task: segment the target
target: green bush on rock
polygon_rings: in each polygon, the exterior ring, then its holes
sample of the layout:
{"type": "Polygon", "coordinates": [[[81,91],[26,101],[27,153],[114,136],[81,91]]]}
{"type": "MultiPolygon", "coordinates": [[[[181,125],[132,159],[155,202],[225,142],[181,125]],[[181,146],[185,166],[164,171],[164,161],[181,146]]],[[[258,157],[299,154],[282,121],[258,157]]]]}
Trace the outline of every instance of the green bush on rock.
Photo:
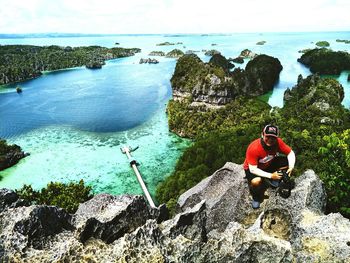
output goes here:
{"type": "Polygon", "coordinates": [[[77,209],[80,203],[82,203],[92,198],[91,190],[91,186],[85,186],[83,180],[81,180],[77,183],[71,182],[67,184],[58,182],[51,182],[44,188],[39,191],[34,190],[31,185],[25,185],[20,189],[16,190],[16,192],[19,196],[19,197],[32,204],[45,205],[51,205],[66,209],[70,213],[74,213],[77,209]]]}

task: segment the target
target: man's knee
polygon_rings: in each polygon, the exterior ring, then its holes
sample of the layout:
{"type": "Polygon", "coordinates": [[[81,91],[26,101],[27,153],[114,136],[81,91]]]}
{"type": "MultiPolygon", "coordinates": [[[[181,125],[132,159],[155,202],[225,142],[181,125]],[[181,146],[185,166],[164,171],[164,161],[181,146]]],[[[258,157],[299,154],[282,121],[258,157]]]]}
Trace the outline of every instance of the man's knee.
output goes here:
{"type": "Polygon", "coordinates": [[[253,187],[257,187],[261,185],[262,183],[262,179],[260,177],[256,177],[252,179],[250,183],[251,186],[253,187]]]}

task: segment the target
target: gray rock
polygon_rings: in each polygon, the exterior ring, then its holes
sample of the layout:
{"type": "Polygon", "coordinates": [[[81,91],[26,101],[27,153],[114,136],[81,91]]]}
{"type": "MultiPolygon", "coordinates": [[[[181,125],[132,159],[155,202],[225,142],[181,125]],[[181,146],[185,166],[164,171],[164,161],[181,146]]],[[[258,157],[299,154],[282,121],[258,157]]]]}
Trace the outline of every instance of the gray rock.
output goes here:
{"type": "Polygon", "coordinates": [[[14,203],[18,200],[18,195],[13,191],[8,189],[2,188],[4,189],[0,189],[0,214],[5,208],[9,207],[13,207],[14,203]]]}
{"type": "Polygon", "coordinates": [[[174,219],[166,221],[162,224],[163,232],[165,235],[173,239],[180,235],[180,234],[187,238],[192,240],[197,239],[201,240],[202,242],[206,242],[207,239],[205,226],[206,220],[205,201],[203,200],[192,208],[193,209],[189,208],[184,212],[176,215],[174,219]]]}
{"type": "Polygon", "coordinates": [[[184,193],[179,198],[177,204],[177,211],[179,212],[195,205],[202,200],[206,200],[207,218],[207,222],[206,227],[208,232],[214,229],[224,230],[230,221],[237,221],[239,222],[245,219],[249,213],[253,212],[249,200],[249,192],[246,181],[244,178],[245,175],[242,166],[232,163],[226,163],[224,167],[215,172],[212,176],[208,177],[195,186],[184,193]]]}
{"type": "Polygon", "coordinates": [[[100,239],[108,243],[110,243],[128,233],[133,231],[138,227],[144,224],[149,219],[155,218],[157,213],[151,213],[149,208],[145,200],[142,196],[135,196],[129,195],[115,196],[107,194],[98,194],[93,198],[86,202],[80,205],[75,215],[75,226],[80,229],[78,231],[79,241],[84,242],[92,237],[100,239]]]}

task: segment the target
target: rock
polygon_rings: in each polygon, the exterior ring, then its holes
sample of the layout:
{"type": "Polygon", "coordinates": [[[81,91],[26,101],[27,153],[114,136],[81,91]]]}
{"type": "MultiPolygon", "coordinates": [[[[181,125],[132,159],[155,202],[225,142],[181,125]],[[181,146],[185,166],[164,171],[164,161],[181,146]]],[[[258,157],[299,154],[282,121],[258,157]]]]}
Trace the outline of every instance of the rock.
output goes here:
{"type": "Polygon", "coordinates": [[[348,74],[347,79],[348,83],[350,80],[350,74],[348,74]]]}
{"type": "Polygon", "coordinates": [[[180,234],[187,238],[192,240],[197,239],[203,242],[207,242],[206,223],[207,218],[205,208],[205,201],[203,200],[197,204],[192,208],[185,209],[185,212],[176,215],[175,218],[164,222],[162,225],[163,233],[167,236],[173,239],[180,235],[180,234]]]}
{"type": "Polygon", "coordinates": [[[229,222],[236,221],[240,222],[252,211],[249,199],[249,193],[246,181],[244,178],[245,175],[241,165],[230,163],[226,163],[224,167],[215,172],[212,176],[208,177],[195,186],[184,193],[179,198],[177,204],[177,212],[183,211],[186,209],[194,206],[202,200],[206,200],[207,219],[206,228],[209,233],[212,229],[217,229],[222,231],[228,226],[229,222]]]}
{"type": "Polygon", "coordinates": [[[114,196],[107,194],[98,194],[88,201],[80,205],[75,214],[75,225],[78,229],[79,241],[84,242],[92,237],[100,239],[107,243],[110,243],[128,233],[133,231],[138,227],[144,224],[149,219],[157,219],[160,213],[151,212],[151,208],[149,208],[142,196],[134,196],[128,195],[118,196],[114,196]]]}
{"type": "Polygon", "coordinates": [[[239,57],[252,59],[256,57],[257,55],[257,54],[248,49],[244,49],[240,54],[239,57]]]}
{"type": "Polygon", "coordinates": [[[29,153],[24,153],[18,145],[7,145],[5,141],[4,140],[0,140],[0,146],[3,147],[2,153],[0,153],[0,171],[12,166],[16,164],[23,158],[29,155],[29,153]]]}
{"type": "Polygon", "coordinates": [[[18,207],[13,209],[9,209],[3,212],[0,218],[1,237],[4,241],[5,244],[17,249],[31,246],[36,249],[44,249],[46,242],[46,238],[50,237],[67,230],[71,232],[74,228],[71,223],[71,215],[59,208],[51,206],[31,206],[29,207],[18,207]]]}
{"type": "Polygon", "coordinates": [[[143,197],[126,195],[114,196],[107,194],[100,194],[81,205],[75,215],[68,214],[63,210],[51,206],[9,207],[17,198],[10,190],[2,189],[0,193],[0,205],[6,203],[4,211],[0,211],[0,262],[223,262],[348,262],[350,258],[350,221],[339,214],[324,215],[325,193],[322,183],[316,174],[310,169],[295,180],[295,186],[289,198],[285,199],[278,196],[275,189],[269,189],[266,193],[268,199],[263,202],[261,208],[253,211],[250,205],[250,199],[242,165],[226,163],[225,166],[182,195],[178,201],[180,211],[174,218],[161,222],[161,208],[155,210],[148,207],[143,197]]]}
{"type": "Polygon", "coordinates": [[[235,63],[243,64],[244,62],[244,61],[243,57],[238,57],[236,58],[227,60],[231,62],[231,61],[235,63]]]}
{"type": "Polygon", "coordinates": [[[19,206],[24,205],[25,202],[24,201],[19,199],[18,195],[13,191],[8,189],[2,188],[4,189],[0,189],[0,213],[6,209],[7,208],[13,208],[19,206]]]}
{"type": "Polygon", "coordinates": [[[90,62],[86,64],[86,68],[91,69],[99,69],[103,67],[101,66],[105,65],[105,62],[103,60],[94,60],[90,61],[90,62]]]}

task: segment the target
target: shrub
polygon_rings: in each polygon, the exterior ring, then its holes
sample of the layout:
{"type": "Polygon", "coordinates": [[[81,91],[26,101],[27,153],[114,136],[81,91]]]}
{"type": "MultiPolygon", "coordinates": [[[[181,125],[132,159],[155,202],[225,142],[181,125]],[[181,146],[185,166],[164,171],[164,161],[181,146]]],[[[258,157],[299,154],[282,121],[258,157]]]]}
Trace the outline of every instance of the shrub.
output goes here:
{"type": "Polygon", "coordinates": [[[45,205],[50,205],[57,206],[66,210],[70,213],[74,213],[77,209],[80,203],[82,203],[92,198],[90,186],[85,186],[83,180],[81,180],[77,183],[71,182],[67,184],[62,183],[58,182],[51,182],[44,188],[39,191],[34,190],[31,185],[25,185],[20,189],[16,190],[16,192],[19,196],[19,197],[32,204],[45,205]]]}

